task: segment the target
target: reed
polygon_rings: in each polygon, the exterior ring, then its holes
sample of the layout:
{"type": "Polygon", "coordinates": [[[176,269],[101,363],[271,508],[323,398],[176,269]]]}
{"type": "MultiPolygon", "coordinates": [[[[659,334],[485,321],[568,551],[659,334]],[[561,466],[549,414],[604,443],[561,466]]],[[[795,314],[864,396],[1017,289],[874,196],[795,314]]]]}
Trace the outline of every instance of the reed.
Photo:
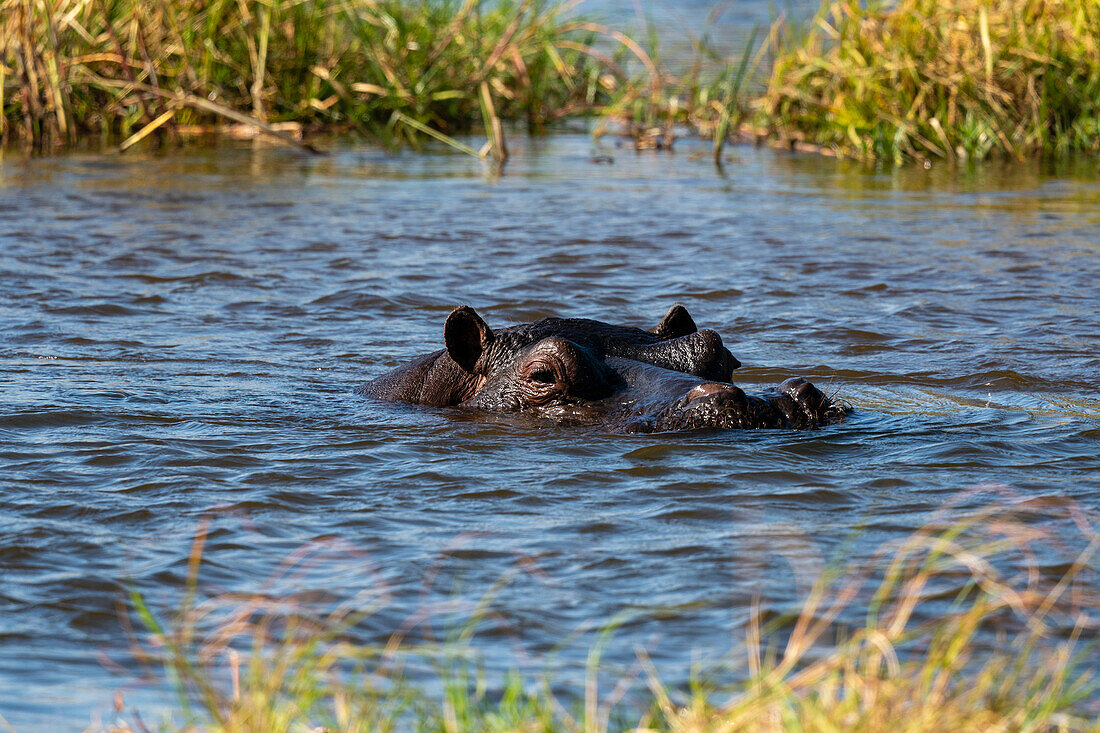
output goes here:
{"type": "Polygon", "coordinates": [[[229,120],[269,131],[296,128],[357,129],[389,141],[416,140],[425,126],[444,139],[489,121],[494,155],[504,155],[498,121],[521,121],[534,130],[565,116],[597,108],[621,81],[614,58],[593,47],[603,27],[572,17],[568,6],[536,0],[495,3],[441,0],[155,0],[0,0],[0,120],[4,133],[43,147],[71,143],[79,136],[168,135],[229,120]]]}
{"type": "MultiPolygon", "coordinates": [[[[548,682],[512,676],[492,695],[477,670],[473,641],[506,577],[475,604],[468,620],[443,643],[409,643],[406,631],[375,647],[352,643],[347,633],[376,609],[343,607],[321,614],[272,595],[201,597],[198,580],[205,532],[198,533],[183,607],[162,623],[137,593],[130,604],[151,635],[152,644],[134,646],[140,660],[161,663],[180,694],[179,720],[168,729],[236,732],[312,730],[347,731],[637,731],[892,731],[1100,731],[1097,686],[1083,660],[1095,660],[1097,555],[1100,536],[1073,506],[1063,519],[1081,528],[1077,540],[1040,529],[1039,512],[1001,504],[959,520],[953,507],[911,537],[885,546],[869,560],[834,566],[822,574],[799,612],[784,615],[758,606],[746,633],[745,645],[724,662],[739,682],[720,684],[716,673],[681,691],[667,687],[643,650],[636,665],[609,691],[601,686],[601,644],[590,653],[586,687],[569,700],[559,697],[548,682]],[[1061,577],[1049,578],[1038,558],[1051,549],[1044,544],[1078,547],[1066,559],[1061,577]],[[648,706],[625,694],[632,686],[644,690],[648,706]],[[419,682],[410,682],[405,671],[419,662],[419,682]],[[435,673],[424,682],[424,661],[435,673]]],[[[613,635],[614,619],[601,637],[613,635]]]]}
{"type": "Polygon", "coordinates": [[[576,115],[600,117],[596,135],[612,130],[633,138],[637,147],[667,147],[685,131],[712,138],[717,162],[729,138],[768,140],[780,146],[874,160],[972,160],[994,155],[1017,157],[1100,151],[1100,10],[1092,0],[827,0],[807,25],[778,20],[755,49],[755,35],[737,57],[722,60],[703,41],[695,40],[696,61],[676,75],[663,68],[656,33],[642,41],[576,15],[571,5],[547,0],[413,0],[155,0],[0,0],[0,136],[44,148],[72,144],[90,136],[123,141],[120,148],[234,122],[297,145],[303,130],[357,130],[392,144],[434,138],[466,153],[506,159],[505,124],[522,122],[531,131],[576,115]],[[459,142],[455,135],[482,128],[488,141],[479,150],[459,142]]]}
{"type": "Polygon", "coordinates": [[[826,0],[808,28],[782,34],[766,92],[758,102],[758,122],[772,137],[818,145],[858,158],[895,160],[922,159],[974,160],[997,154],[1019,158],[1034,155],[1100,151],[1100,7],[1092,0],[903,0],[891,1],[826,0]]]}

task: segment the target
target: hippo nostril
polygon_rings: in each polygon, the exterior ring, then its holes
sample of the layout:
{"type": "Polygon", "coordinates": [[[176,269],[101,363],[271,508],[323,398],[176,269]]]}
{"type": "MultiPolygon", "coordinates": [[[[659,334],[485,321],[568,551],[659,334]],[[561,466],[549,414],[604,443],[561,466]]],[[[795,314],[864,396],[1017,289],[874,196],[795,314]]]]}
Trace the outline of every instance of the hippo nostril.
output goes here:
{"type": "Polygon", "coordinates": [[[803,403],[815,409],[824,401],[825,397],[819,390],[810,383],[799,377],[794,377],[786,380],[780,384],[778,390],[781,394],[785,394],[798,402],[803,403]]]}
{"type": "Polygon", "coordinates": [[[731,385],[713,382],[698,385],[688,392],[686,399],[687,404],[702,398],[715,394],[723,392],[730,391],[731,385]]]}

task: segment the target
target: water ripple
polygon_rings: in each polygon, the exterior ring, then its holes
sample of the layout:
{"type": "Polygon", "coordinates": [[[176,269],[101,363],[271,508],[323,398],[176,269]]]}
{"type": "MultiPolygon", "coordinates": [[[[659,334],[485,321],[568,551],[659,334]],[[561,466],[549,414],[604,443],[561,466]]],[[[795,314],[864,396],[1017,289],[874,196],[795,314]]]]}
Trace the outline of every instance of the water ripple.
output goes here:
{"type": "MultiPolygon", "coordinates": [[[[28,699],[59,700],[53,728],[80,728],[123,681],[98,663],[103,649],[123,664],[128,642],[114,606],[133,587],[160,610],[179,602],[195,530],[210,523],[201,584],[204,592],[269,592],[320,605],[385,595],[389,603],[353,632],[359,640],[379,642],[423,609],[472,604],[503,576],[514,577],[493,603],[500,622],[479,637],[493,669],[537,664],[545,654],[582,670],[593,635],[586,634],[629,605],[638,611],[603,653],[630,662],[636,645],[648,646],[671,683],[686,676],[696,655],[714,656],[739,634],[754,596],[788,609],[835,551],[859,558],[918,527],[948,498],[967,508],[999,495],[1047,517],[1067,501],[1100,512],[1100,357],[1094,265],[1100,233],[1100,187],[1079,179],[1051,181],[1025,166],[948,182],[923,171],[877,172],[839,162],[739,149],[736,169],[718,173],[702,156],[616,155],[616,165],[592,168],[588,138],[563,135],[517,148],[503,178],[462,156],[346,149],[318,159],[247,147],[123,159],[82,156],[0,164],[0,302],[3,397],[0,407],[0,710],[22,730],[43,730],[28,699]],[[801,373],[857,408],[849,420],[816,432],[744,432],[627,436],[511,418],[367,402],[352,393],[353,386],[439,344],[444,317],[459,302],[476,305],[494,327],[564,313],[652,327],[673,302],[684,302],[701,326],[717,329],[744,365],[737,378],[753,391],[801,373]]],[[[1068,566],[1049,557],[1041,570],[1052,578],[1068,566]]],[[[446,632],[446,614],[424,625],[446,632]]]]}

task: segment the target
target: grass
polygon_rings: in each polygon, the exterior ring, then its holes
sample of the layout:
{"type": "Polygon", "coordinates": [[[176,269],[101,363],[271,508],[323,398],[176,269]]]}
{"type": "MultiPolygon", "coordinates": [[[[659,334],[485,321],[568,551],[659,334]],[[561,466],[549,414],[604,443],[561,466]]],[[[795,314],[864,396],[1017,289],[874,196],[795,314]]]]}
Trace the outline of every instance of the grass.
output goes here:
{"type": "MultiPolygon", "coordinates": [[[[205,531],[199,531],[191,558],[184,604],[164,623],[135,592],[130,607],[147,629],[146,642],[133,647],[140,661],[160,664],[179,695],[179,706],[164,730],[236,732],[319,731],[608,731],[892,731],[1100,731],[1095,663],[1097,554],[1100,536],[1073,506],[1025,509],[1001,504],[960,519],[952,506],[911,537],[884,546],[869,559],[832,567],[820,576],[799,611],[786,614],[757,603],[742,646],[725,661],[726,673],[701,676],[686,689],[668,688],[644,650],[610,689],[605,684],[613,668],[601,662],[601,650],[619,622],[610,621],[590,655],[583,689],[555,693],[549,681],[512,675],[493,693],[478,670],[474,641],[507,577],[479,600],[466,621],[444,643],[411,643],[407,629],[377,647],[351,641],[355,627],[378,609],[372,606],[315,612],[284,597],[223,594],[203,598],[199,581],[205,531]],[[1052,547],[1078,546],[1055,579],[1043,570],[1052,547]],[[1053,511],[1063,513],[1060,531],[1041,528],[1053,511]],[[1082,536],[1074,541],[1063,530],[1075,522],[1082,536]]],[[[146,730],[142,717],[131,711],[125,730],[146,730]]]]}
{"type": "Polygon", "coordinates": [[[756,33],[733,58],[721,58],[704,40],[694,39],[695,62],[673,74],[662,65],[659,39],[650,26],[644,41],[576,14],[572,3],[549,0],[160,0],[0,0],[0,136],[48,150],[91,137],[122,141],[119,148],[231,123],[297,144],[304,130],[355,130],[392,144],[434,138],[468,154],[505,160],[507,122],[538,131],[563,118],[597,117],[596,135],[612,130],[633,138],[637,147],[667,148],[686,130],[713,139],[716,162],[729,139],[769,140],[780,146],[871,160],[969,159],[1100,152],[1100,7],[1092,0],[826,0],[808,25],[777,20],[757,44],[756,33]],[[462,144],[455,135],[481,129],[488,141],[479,149],[462,144]]]}
{"type": "Polygon", "coordinates": [[[1093,0],[903,0],[891,1],[826,0],[807,30],[787,34],[776,55],[766,93],[757,101],[758,120],[771,136],[823,146],[854,157],[900,161],[911,159],[975,160],[997,155],[1021,159],[1038,154],[1094,153],[1100,151],[1100,6],[1093,0]]]}
{"type": "Polygon", "coordinates": [[[517,120],[534,129],[597,106],[622,75],[614,58],[593,46],[603,29],[593,23],[571,18],[568,6],[532,0],[496,3],[438,0],[201,0],[0,0],[0,121],[5,136],[15,136],[40,147],[70,143],[82,136],[128,137],[232,120],[278,135],[300,126],[358,130],[389,141],[412,140],[426,133],[447,140],[478,125],[494,131],[488,152],[504,157],[500,120],[517,120]]]}

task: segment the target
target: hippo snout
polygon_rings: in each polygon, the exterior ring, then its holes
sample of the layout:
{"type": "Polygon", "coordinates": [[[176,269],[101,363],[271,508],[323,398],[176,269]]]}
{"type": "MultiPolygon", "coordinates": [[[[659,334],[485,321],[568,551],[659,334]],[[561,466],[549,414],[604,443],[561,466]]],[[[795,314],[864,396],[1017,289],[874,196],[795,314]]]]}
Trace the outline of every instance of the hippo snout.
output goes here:
{"type": "Polygon", "coordinates": [[[741,390],[735,386],[730,384],[714,382],[711,382],[698,385],[689,391],[685,399],[685,406],[704,398],[717,395],[724,397],[734,397],[734,392],[744,394],[741,390]],[[725,393],[732,393],[728,395],[725,393]]]}
{"type": "Polygon", "coordinates": [[[688,429],[716,429],[779,427],[807,428],[821,426],[844,416],[848,410],[846,406],[834,404],[819,390],[806,380],[797,377],[786,380],[776,388],[761,395],[748,395],[736,385],[717,381],[702,382],[691,387],[652,423],[652,429],[662,431],[688,429]]]}
{"type": "Polygon", "coordinates": [[[847,415],[852,409],[845,403],[835,402],[811,383],[800,377],[794,377],[786,380],[777,387],[778,403],[786,414],[790,423],[798,427],[813,427],[836,421],[847,415]]]}

